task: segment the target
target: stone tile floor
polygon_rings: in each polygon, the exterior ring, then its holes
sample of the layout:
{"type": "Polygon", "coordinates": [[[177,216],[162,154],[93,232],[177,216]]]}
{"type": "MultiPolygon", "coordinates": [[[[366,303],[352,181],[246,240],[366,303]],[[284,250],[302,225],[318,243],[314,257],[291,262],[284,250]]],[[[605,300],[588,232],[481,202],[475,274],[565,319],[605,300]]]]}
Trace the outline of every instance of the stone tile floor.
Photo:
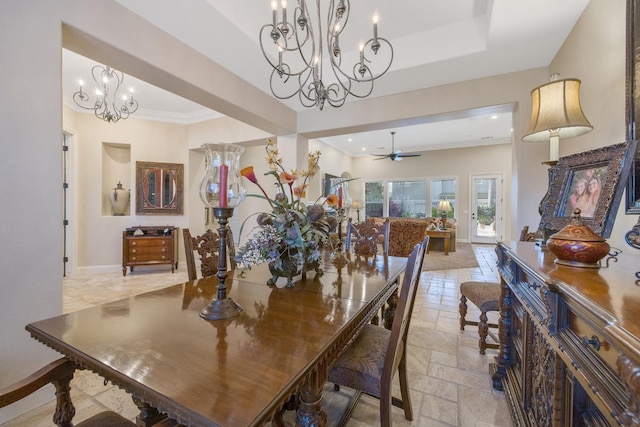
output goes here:
{"type": "MultiPolygon", "coordinates": [[[[401,409],[393,408],[395,426],[413,426],[508,427],[512,426],[504,394],[492,390],[488,367],[497,355],[497,350],[488,349],[485,355],[479,355],[477,329],[469,326],[460,332],[458,318],[459,284],[464,281],[498,281],[494,245],[473,245],[479,264],[478,268],[431,271],[422,273],[409,334],[409,381],[414,413],[413,423],[406,420],[401,409]]],[[[71,312],[96,304],[116,300],[188,280],[182,267],[175,274],[141,269],[124,277],[119,273],[92,275],[75,275],[64,280],[64,312],[71,312]]],[[[127,393],[111,384],[105,385],[101,378],[89,372],[77,372],[72,384],[72,398],[77,411],[73,421],[78,422],[106,409],[114,410],[133,420],[138,411],[127,393]]],[[[379,408],[377,399],[363,395],[347,425],[351,427],[379,425],[379,408]]],[[[8,426],[48,427],[53,425],[51,419],[55,406],[52,402],[1,425],[8,426]]],[[[468,318],[478,318],[480,312],[470,303],[468,318]]],[[[331,413],[332,397],[326,396],[330,422],[335,417],[331,413]]]]}

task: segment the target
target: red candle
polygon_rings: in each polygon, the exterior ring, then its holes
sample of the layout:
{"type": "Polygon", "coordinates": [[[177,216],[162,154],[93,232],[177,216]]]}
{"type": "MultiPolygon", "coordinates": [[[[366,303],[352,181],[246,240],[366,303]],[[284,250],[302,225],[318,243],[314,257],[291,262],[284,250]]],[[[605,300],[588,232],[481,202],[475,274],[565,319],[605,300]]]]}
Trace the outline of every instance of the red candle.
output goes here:
{"type": "Polygon", "coordinates": [[[227,195],[228,190],[227,186],[228,178],[228,167],[225,163],[220,166],[220,175],[219,184],[220,188],[219,197],[219,207],[226,208],[228,203],[228,193],[227,195]]]}
{"type": "Polygon", "coordinates": [[[339,187],[338,190],[338,207],[342,209],[343,195],[342,187],[339,187]]]}

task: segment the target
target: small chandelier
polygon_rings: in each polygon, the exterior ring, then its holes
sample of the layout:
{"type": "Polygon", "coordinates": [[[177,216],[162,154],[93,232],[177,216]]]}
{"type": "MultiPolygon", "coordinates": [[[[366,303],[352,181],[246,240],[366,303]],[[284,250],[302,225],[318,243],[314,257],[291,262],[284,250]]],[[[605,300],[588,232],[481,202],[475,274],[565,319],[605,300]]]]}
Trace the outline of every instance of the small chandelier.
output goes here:
{"type": "Polygon", "coordinates": [[[107,122],[111,122],[115,123],[122,119],[127,119],[129,115],[137,111],[138,107],[138,102],[134,99],[133,92],[133,88],[130,88],[128,95],[122,95],[122,105],[118,107],[118,90],[122,84],[124,79],[124,74],[108,66],[96,65],[92,68],[92,76],[97,86],[94,100],[88,93],[83,90],[84,82],[79,80],[80,90],[74,93],[73,98],[74,102],[83,109],[94,110],[95,116],[107,122]]]}
{"type": "Polygon", "coordinates": [[[326,28],[326,44],[330,66],[333,76],[330,83],[323,79],[323,69],[329,70],[324,61],[322,17],[319,0],[315,0],[315,11],[308,8],[305,0],[296,0],[297,4],[293,11],[293,20],[287,21],[287,0],[281,0],[281,21],[278,22],[278,9],[277,0],[272,0],[272,22],[264,25],[260,32],[260,43],[262,51],[267,61],[273,68],[270,79],[270,87],[274,96],[279,99],[288,99],[298,94],[301,104],[307,107],[317,106],[322,110],[326,101],[333,107],[341,107],[349,95],[359,98],[365,98],[373,92],[373,82],[387,72],[393,60],[393,49],[389,41],[378,36],[377,27],[378,17],[377,10],[373,17],[373,37],[365,43],[361,41],[359,48],[359,58],[354,54],[350,59],[345,54],[345,62],[351,63],[347,69],[342,68],[342,50],[339,43],[341,33],[344,31],[350,15],[350,0],[329,0],[326,28]]]}

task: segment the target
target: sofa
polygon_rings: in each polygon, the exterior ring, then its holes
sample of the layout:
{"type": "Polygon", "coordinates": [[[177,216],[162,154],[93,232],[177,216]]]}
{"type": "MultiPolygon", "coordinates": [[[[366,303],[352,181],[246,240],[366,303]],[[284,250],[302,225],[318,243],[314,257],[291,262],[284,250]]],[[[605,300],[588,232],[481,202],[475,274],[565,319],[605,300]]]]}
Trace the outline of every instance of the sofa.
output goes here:
{"type": "MultiPolygon", "coordinates": [[[[397,256],[408,257],[411,251],[416,244],[421,242],[426,236],[429,228],[433,229],[438,227],[441,219],[432,217],[420,218],[392,217],[372,217],[367,219],[377,225],[382,226],[387,219],[390,219],[389,238],[389,247],[388,252],[390,256],[397,256]]],[[[450,252],[455,252],[455,219],[448,219],[446,225],[447,229],[451,232],[450,247],[450,252]]],[[[430,251],[444,251],[444,243],[443,239],[434,239],[428,243],[430,251]]]]}

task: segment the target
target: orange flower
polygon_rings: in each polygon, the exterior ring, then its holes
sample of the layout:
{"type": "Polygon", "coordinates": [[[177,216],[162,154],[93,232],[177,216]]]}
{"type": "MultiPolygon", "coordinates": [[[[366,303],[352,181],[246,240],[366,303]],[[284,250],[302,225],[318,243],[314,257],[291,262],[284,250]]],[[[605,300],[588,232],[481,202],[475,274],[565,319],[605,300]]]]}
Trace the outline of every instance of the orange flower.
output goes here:
{"type": "Polygon", "coordinates": [[[246,178],[253,183],[256,184],[258,183],[257,177],[255,176],[254,167],[252,166],[247,166],[240,171],[241,175],[246,178]]]}
{"type": "Polygon", "coordinates": [[[339,202],[338,197],[336,194],[329,194],[326,199],[326,203],[331,206],[333,207],[337,207],[339,202]]]}
{"type": "Polygon", "coordinates": [[[297,176],[295,174],[291,174],[284,171],[280,173],[279,178],[281,183],[290,185],[292,184],[297,180],[297,176]]]}
{"type": "Polygon", "coordinates": [[[298,186],[293,189],[293,191],[294,195],[300,198],[304,198],[306,194],[305,189],[303,186],[298,186]]]}

